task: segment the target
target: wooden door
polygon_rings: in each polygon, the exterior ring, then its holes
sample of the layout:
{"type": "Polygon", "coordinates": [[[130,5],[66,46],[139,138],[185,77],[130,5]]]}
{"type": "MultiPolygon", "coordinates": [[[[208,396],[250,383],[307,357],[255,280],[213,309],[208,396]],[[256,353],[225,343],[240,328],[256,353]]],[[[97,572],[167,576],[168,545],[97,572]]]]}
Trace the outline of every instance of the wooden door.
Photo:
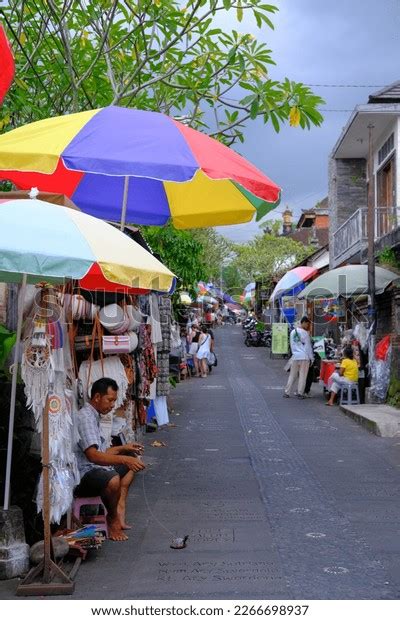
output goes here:
{"type": "Polygon", "coordinates": [[[377,177],[377,196],[376,233],[377,239],[391,232],[397,225],[397,218],[395,186],[395,159],[393,155],[383,166],[378,172],[377,177]]]}

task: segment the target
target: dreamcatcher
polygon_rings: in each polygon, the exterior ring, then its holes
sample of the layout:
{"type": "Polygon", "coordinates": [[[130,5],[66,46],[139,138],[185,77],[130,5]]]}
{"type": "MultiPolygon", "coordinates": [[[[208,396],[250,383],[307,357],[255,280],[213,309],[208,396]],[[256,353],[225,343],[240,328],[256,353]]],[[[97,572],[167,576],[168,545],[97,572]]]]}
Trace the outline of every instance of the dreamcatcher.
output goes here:
{"type": "MultiPolygon", "coordinates": [[[[59,463],[52,463],[49,470],[50,486],[49,506],[50,510],[50,519],[52,523],[59,523],[62,517],[69,510],[73,500],[73,490],[77,483],[73,470],[71,468],[59,463]]],[[[43,511],[43,474],[42,472],[39,482],[36,496],[37,512],[43,511]]]]}
{"type": "Polygon", "coordinates": [[[21,375],[25,385],[25,393],[27,400],[27,407],[32,409],[39,432],[41,431],[41,416],[46,403],[46,398],[48,393],[49,385],[52,381],[53,377],[50,344],[45,335],[44,338],[45,346],[40,346],[34,344],[32,339],[27,339],[25,342],[21,367],[21,375]]]}

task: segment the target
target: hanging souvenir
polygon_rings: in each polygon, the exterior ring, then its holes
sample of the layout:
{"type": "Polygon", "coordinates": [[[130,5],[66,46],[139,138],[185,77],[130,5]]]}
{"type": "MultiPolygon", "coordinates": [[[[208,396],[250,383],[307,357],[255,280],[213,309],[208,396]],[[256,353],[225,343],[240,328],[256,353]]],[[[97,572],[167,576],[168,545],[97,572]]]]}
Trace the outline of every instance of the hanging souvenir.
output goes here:
{"type": "Polygon", "coordinates": [[[47,325],[46,331],[48,336],[50,340],[51,348],[54,350],[63,348],[63,331],[61,323],[58,319],[55,321],[50,321],[47,325]]]}
{"type": "Polygon", "coordinates": [[[46,346],[40,346],[34,345],[30,339],[26,339],[21,366],[21,376],[25,385],[25,393],[27,400],[27,407],[33,410],[35,417],[36,423],[38,423],[43,411],[46,401],[49,385],[52,381],[52,370],[50,348],[48,341],[46,339],[46,346]]]}
{"type": "Polygon", "coordinates": [[[114,379],[119,386],[116,407],[121,406],[125,399],[128,386],[128,382],[124,367],[118,356],[110,356],[98,361],[87,360],[81,363],[79,370],[79,378],[82,383],[85,402],[90,399],[91,388],[94,382],[100,378],[107,377],[114,379]]]}
{"type": "Polygon", "coordinates": [[[33,325],[32,341],[32,345],[39,347],[46,347],[47,343],[46,332],[46,323],[42,321],[34,320],[33,325]]]}
{"type": "MultiPolygon", "coordinates": [[[[67,513],[71,506],[73,499],[73,492],[74,488],[78,482],[73,471],[70,467],[62,466],[57,462],[52,464],[49,471],[50,493],[49,501],[50,515],[50,519],[51,523],[60,523],[62,516],[67,513]]],[[[37,513],[41,512],[43,508],[43,474],[41,474],[36,495],[37,513]]]]}

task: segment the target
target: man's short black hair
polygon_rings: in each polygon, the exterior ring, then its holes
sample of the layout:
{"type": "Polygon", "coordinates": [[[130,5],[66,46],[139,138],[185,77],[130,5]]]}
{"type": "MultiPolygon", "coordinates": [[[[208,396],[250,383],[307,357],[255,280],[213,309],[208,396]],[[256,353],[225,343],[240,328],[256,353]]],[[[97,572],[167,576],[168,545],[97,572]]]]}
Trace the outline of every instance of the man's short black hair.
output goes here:
{"type": "Polygon", "coordinates": [[[303,316],[301,319],[300,324],[305,323],[305,322],[309,323],[311,322],[309,318],[307,316],[303,316]]]}
{"type": "Polygon", "coordinates": [[[108,378],[101,378],[94,382],[92,386],[91,393],[91,398],[94,398],[95,394],[100,394],[102,396],[107,394],[109,388],[117,392],[118,390],[118,385],[114,379],[108,378]]]}

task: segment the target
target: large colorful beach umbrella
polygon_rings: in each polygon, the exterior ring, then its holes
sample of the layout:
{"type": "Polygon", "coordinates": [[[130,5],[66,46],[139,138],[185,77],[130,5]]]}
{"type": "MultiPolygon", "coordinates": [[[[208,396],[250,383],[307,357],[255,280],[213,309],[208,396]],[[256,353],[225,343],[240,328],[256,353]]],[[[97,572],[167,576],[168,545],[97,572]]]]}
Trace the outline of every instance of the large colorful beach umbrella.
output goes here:
{"type": "Polygon", "coordinates": [[[255,282],[252,282],[245,286],[243,293],[240,297],[241,302],[251,302],[255,297],[255,292],[256,286],[255,282]]]}
{"type": "Polygon", "coordinates": [[[277,205],[280,198],[280,188],[253,165],[234,151],[215,140],[163,114],[111,106],[106,108],[46,119],[16,129],[0,136],[0,178],[7,179],[22,189],[37,187],[42,191],[57,191],[69,196],[82,211],[107,220],[148,225],[163,225],[171,219],[176,229],[241,223],[250,221],[256,213],[258,220],[277,205]]]}
{"type": "Polygon", "coordinates": [[[312,278],[319,272],[317,268],[305,266],[300,266],[288,271],[278,282],[270,298],[270,302],[273,302],[280,297],[289,291],[294,291],[301,285],[312,278]]]}
{"type": "Polygon", "coordinates": [[[0,23],[0,105],[1,105],[13,81],[15,72],[15,64],[11,48],[2,25],[0,23]]]}
{"type": "Polygon", "coordinates": [[[34,283],[43,280],[54,283],[63,282],[67,279],[79,280],[83,288],[103,288],[103,284],[117,284],[123,287],[168,292],[173,284],[174,274],[141,246],[110,224],[76,210],[33,199],[0,200],[0,281],[16,282],[22,280],[22,274],[27,274],[27,281],[34,283]]]}

